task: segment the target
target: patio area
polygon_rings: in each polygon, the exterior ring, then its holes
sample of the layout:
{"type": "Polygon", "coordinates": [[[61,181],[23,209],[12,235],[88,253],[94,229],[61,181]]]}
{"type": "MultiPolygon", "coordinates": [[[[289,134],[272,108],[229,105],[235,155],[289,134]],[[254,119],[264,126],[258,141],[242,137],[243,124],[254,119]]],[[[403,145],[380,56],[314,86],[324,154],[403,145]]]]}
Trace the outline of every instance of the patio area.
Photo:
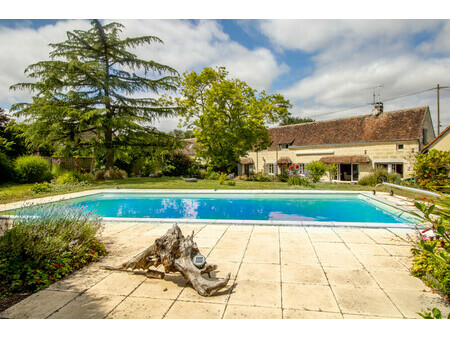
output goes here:
{"type": "Polygon", "coordinates": [[[287,318],[318,318],[322,319],[345,318],[421,318],[416,314],[437,307],[446,315],[450,310],[439,295],[435,294],[418,279],[409,275],[410,247],[406,237],[413,230],[399,229],[374,229],[323,227],[302,227],[214,224],[179,224],[185,236],[195,231],[195,241],[209,262],[218,265],[217,277],[223,277],[231,271],[231,279],[227,287],[212,297],[202,297],[178,274],[167,274],[164,280],[152,279],[126,272],[109,271],[100,269],[101,265],[114,265],[129,259],[144,249],[170,228],[172,224],[141,222],[143,223],[107,222],[102,237],[110,254],[99,262],[92,264],[0,313],[1,318],[223,318],[287,318]]]}

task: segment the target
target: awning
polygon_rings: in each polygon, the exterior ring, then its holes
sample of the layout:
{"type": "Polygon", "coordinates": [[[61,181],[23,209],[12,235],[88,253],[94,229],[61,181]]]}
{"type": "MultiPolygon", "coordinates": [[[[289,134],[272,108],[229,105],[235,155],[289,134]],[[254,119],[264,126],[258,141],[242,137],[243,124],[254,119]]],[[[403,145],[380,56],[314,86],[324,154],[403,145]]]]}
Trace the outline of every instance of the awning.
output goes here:
{"type": "Polygon", "coordinates": [[[355,155],[351,156],[329,156],[323,157],[319,160],[321,161],[328,164],[335,163],[345,164],[360,163],[369,163],[370,161],[369,157],[368,156],[358,155],[355,155]]]}
{"type": "Polygon", "coordinates": [[[244,164],[254,164],[254,162],[252,158],[245,158],[241,157],[239,160],[239,163],[244,164]]]}
{"type": "Polygon", "coordinates": [[[278,159],[277,164],[288,164],[293,163],[291,159],[288,157],[282,157],[278,159]]]}

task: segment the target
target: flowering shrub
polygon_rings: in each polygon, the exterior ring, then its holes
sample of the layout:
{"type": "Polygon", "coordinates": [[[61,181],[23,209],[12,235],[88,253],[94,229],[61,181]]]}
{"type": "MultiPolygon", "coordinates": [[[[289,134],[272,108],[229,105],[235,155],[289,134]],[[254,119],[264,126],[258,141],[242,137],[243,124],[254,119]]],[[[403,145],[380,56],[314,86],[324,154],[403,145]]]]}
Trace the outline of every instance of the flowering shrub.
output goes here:
{"type": "Polygon", "coordinates": [[[104,246],[99,242],[96,236],[101,229],[101,223],[99,218],[90,212],[86,212],[83,208],[72,205],[44,205],[40,206],[34,206],[20,212],[14,221],[11,229],[5,231],[0,238],[0,288],[4,293],[28,291],[36,291],[46,287],[57,280],[90,262],[97,260],[106,253],[104,246]]]}
{"type": "Polygon", "coordinates": [[[433,149],[427,153],[417,155],[417,161],[414,166],[415,176],[417,182],[421,187],[432,190],[441,190],[448,189],[450,185],[450,180],[449,176],[450,170],[450,151],[440,151],[433,149]]]}
{"type": "Polygon", "coordinates": [[[436,211],[435,204],[430,199],[425,203],[416,202],[415,205],[421,212],[423,216],[416,214],[429,224],[429,227],[419,232],[413,244],[412,252],[414,256],[413,261],[414,263],[411,269],[411,274],[422,279],[427,285],[441,292],[448,299],[450,296],[450,199],[447,199],[442,202],[444,208],[436,211]],[[433,211],[438,217],[431,216],[433,211]]]}
{"type": "Polygon", "coordinates": [[[288,181],[288,185],[294,185],[307,186],[311,187],[313,186],[310,181],[309,179],[304,176],[296,175],[292,175],[294,176],[289,177],[288,181]]]}
{"type": "Polygon", "coordinates": [[[219,178],[218,181],[220,185],[222,185],[226,183],[224,182],[229,182],[226,184],[231,185],[235,185],[235,181],[234,184],[230,184],[234,179],[235,178],[234,174],[228,174],[228,175],[225,173],[221,173],[219,178]]]}

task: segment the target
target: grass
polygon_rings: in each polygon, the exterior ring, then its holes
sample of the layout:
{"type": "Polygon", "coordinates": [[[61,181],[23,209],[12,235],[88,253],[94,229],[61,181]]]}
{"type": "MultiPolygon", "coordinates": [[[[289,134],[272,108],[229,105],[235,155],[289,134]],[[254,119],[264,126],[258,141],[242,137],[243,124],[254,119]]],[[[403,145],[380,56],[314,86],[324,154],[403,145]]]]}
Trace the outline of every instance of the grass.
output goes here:
{"type": "MultiPolygon", "coordinates": [[[[357,184],[335,183],[320,183],[314,184],[314,187],[292,186],[282,182],[268,182],[236,181],[236,186],[221,185],[215,180],[199,180],[195,183],[187,182],[177,177],[169,177],[155,178],[142,177],[138,178],[130,178],[123,180],[95,181],[91,186],[74,186],[66,191],[51,192],[35,194],[30,190],[33,184],[8,184],[0,185],[0,204],[2,204],[34,198],[57,195],[74,192],[96,189],[118,188],[127,189],[209,189],[232,190],[295,190],[324,190],[347,191],[372,191],[374,187],[368,186],[362,186],[357,184]]],[[[422,198],[424,195],[411,192],[394,189],[394,193],[398,195],[414,199],[422,198]]],[[[382,192],[389,192],[389,188],[381,186],[376,190],[382,192]]]]}

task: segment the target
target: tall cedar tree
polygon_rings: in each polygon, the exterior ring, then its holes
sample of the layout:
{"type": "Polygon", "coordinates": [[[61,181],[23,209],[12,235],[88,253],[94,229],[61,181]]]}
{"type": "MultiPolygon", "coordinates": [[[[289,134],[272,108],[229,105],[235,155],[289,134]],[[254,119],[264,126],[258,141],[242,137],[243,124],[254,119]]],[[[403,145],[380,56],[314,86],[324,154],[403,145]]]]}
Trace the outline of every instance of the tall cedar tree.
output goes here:
{"type": "Polygon", "coordinates": [[[115,156],[125,149],[133,147],[153,146],[165,137],[154,129],[144,126],[157,118],[172,115],[175,111],[170,107],[162,107],[155,98],[139,98],[132,95],[141,92],[157,93],[161,90],[176,90],[175,81],[176,70],[166,65],[140,59],[128,49],[152,43],[163,43],[158,37],[150,36],[123,39],[119,36],[124,26],[115,22],[103,25],[97,20],[91,20],[92,28],[86,31],[76,30],[67,33],[67,41],[50,45],[53,49],[50,55],[50,61],[42,61],[29,66],[25,71],[28,76],[39,81],[32,83],[20,83],[13,85],[11,89],[29,90],[36,93],[32,103],[17,103],[11,108],[20,116],[25,116],[30,126],[27,131],[27,138],[29,142],[37,144],[51,144],[60,143],[71,149],[95,149],[97,154],[104,154],[107,169],[113,167],[115,156]],[[143,71],[144,78],[136,74],[138,70],[143,71]],[[146,75],[150,72],[154,74],[153,79],[146,75]]]}
{"type": "Polygon", "coordinates": [[[263,149],[270,145],[271,140],[265,124],[275,123],[289,114],[290,102],[279,94],[268,95],[264,91],[258,92],[239,79],[230,79],[225,68],[221,67],[214,69],[205,67],[199,74],[193,71],[184,73],[180,79],[178,87],[182,97],[174,98],[180,110],[180,115],[184,117],[185,125],[194,131],[197,142],[197,154],[206,160],[213,167],[228,172],[234,171],[240,157],[246,155],[248,151],[263,149]]]}

